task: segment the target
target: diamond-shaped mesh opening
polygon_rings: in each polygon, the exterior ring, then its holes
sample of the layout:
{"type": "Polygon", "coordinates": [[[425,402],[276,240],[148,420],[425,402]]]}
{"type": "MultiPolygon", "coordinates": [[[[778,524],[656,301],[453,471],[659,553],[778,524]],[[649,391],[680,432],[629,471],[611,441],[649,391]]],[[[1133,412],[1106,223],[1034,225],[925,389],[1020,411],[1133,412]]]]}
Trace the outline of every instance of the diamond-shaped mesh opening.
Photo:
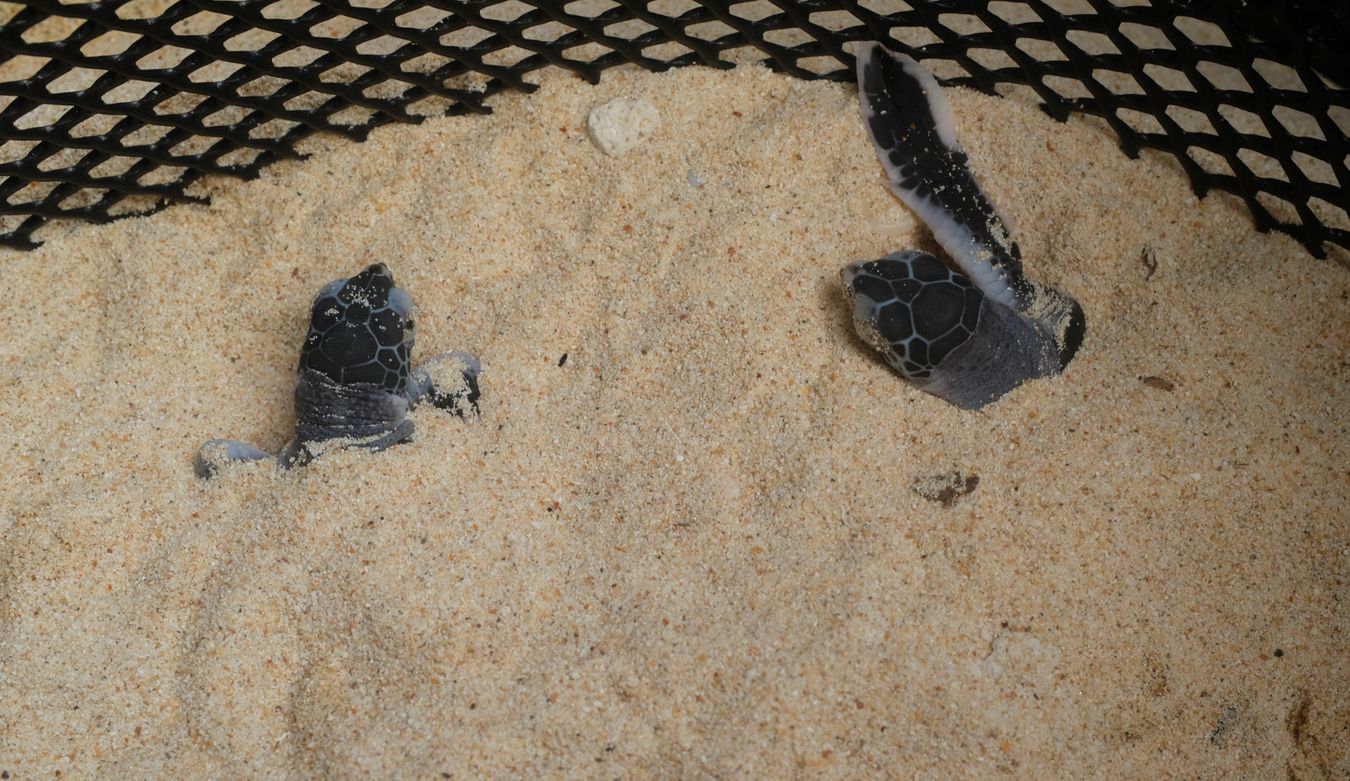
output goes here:
{"type": "Polygon", "coordinates": [[[1259,228],[1288,231],[1319,256],[1327,242],[1350,248],[1345,192],[1350,128],[1350,30],[1336,3],[1182,0],[613,0],[140,0],[97,3],[40,1],[0,4],[0,243],[29,247],[43,222],[65,216],[101,221],[197,199],[190,186],[206,174],[253,177],[264,165],[295,154],[296,144],[313,132],[330,131],[360,140],[375,126],[439,115],[487,112],[489,98],[507,89],[531,91],[539,69],[559,66],[594,83],[607,67],[630,62],[654,71],[691,64],[731,68],[730,50],[753,47],[770,67],[803,78],[851,79],[855,42],[878,39],[921,60],[940,79],[990,92],[1031,91],[1057,119],[1081,112],[1105,119],[1131,157],[1148,147],[1173,154],[1200,195],[1213,188],[1235,193],[1248,204],[1259,228]]]}

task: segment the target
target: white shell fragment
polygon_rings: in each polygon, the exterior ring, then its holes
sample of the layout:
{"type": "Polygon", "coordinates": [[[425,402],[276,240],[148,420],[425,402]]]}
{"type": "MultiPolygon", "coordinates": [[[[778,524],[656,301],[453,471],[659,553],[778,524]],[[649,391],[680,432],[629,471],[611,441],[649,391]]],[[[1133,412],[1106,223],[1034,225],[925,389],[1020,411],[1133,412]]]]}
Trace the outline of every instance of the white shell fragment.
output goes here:
{"type": "Polygon", "coordinates": [[[588,135],[597,148],[605,154],[616,157],[624,155],[659,129],[660,117],[655,107],[643,100],[619,97],[592,109],[587,120],[588,135]]]}

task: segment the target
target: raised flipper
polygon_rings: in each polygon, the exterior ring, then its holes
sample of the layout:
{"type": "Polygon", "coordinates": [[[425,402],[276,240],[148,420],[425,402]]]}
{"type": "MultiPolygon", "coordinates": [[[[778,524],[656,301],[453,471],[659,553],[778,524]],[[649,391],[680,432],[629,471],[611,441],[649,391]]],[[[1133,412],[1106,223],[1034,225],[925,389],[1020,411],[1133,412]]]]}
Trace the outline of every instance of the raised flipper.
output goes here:
{"type": "Polygon", "coordinates": [[[478,413],[477,402],[481,395],[478,378],[482,371],[480,361],[474,356],[464,352],[455,351],[434,356],[421,364],[409,377],[407,391],[410,402],[415,405],[426,399],[437,407],[462,417],[478,413]]]}
{"type": "Polygon", "coordinates": [[[1026,307],[1031,290],[1023,275],[1020,251],[995,207],[981,189],[968,165],[968,157],[956,138],[954,114],[937,80],[910,57],[890,51],[875,43],[867,43],[859,50],[857,71],[862,115],[893,193],[922,219],[951,259],[985,295],[1007,306],[1026,307]]]}

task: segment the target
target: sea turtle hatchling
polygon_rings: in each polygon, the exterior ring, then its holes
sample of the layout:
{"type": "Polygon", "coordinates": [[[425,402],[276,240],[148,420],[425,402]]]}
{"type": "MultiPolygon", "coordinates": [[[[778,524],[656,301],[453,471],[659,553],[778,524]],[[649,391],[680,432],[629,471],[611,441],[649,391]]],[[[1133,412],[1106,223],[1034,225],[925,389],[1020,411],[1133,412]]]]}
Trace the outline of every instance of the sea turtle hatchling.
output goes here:
{"type": "Polygon", "coordinates": [[[852,304],[855,329],[907,381],[964,409],[979,409],[1026,381],[1063,372],[1084,338],[1086,317],[1077,302],[1057,290],[1031,282],[1023,275],[1020,251],[996,209],[978,185],[956,138],[954,116],[939,83],[914,60],[869,42],[858,53],[857,79],[863,120],[893,191],[929,228],[955,268],[920,250],[901,250],[878,260],[850,264],[840,272],[845,292],[852,304]]]}
{"type": "MultiPolygon", "coordinates": [[[[295,396],[297,422],[294,437],[275,458],[282,469],[304,464],[326,451],[343,447],[359,447],[377,451],[410,440],[415,426],[406,413],[422,399],[461,417],[478,408],[480,362],[470,354],[455,352],[435,356],[414,371],[410,369],[415,336],[412,297],[396,286],[386,265],[377,262],[352,278],[335,280],[321,289],[312,304],[309,330],[301,350],[295,396]]],[[[227,461],[255,461],[274,457],[247,443],[216,438],[203,445],[196,456],[196,475],[208,479],[227,461]]]]}

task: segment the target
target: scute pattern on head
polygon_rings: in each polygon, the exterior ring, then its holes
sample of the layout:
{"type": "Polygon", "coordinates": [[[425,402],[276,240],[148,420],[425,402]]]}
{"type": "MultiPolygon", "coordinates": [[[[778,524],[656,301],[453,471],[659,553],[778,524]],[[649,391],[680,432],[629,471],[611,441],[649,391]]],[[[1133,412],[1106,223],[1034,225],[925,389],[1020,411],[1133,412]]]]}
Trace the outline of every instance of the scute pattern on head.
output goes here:
{"type": "Polygon", "coordinates": [[[845,273],[846,285],[855,305],[854,316],[861,332],[867,330],[875,334],[881,344],[876,344],[891,365],[904,376],[912,380],[928,379],[939,364],[954,350],[974,335],[985,298],[966,276],[947,267],[931,254],[907,250],[876,260],[850,266],[845,273]]]}
{"type": "Polygon", "coordinates": [[[330,284],[316,299],[312,307],[310,328],[301,351],[299,370],[319,372],[338,384],[378,386],[391,393],[402,394],[407,386],[414,336],[414,325],[407,296],[394,287],[392,275],[384,264],[377,262],[339,286],[330,284]]]}

